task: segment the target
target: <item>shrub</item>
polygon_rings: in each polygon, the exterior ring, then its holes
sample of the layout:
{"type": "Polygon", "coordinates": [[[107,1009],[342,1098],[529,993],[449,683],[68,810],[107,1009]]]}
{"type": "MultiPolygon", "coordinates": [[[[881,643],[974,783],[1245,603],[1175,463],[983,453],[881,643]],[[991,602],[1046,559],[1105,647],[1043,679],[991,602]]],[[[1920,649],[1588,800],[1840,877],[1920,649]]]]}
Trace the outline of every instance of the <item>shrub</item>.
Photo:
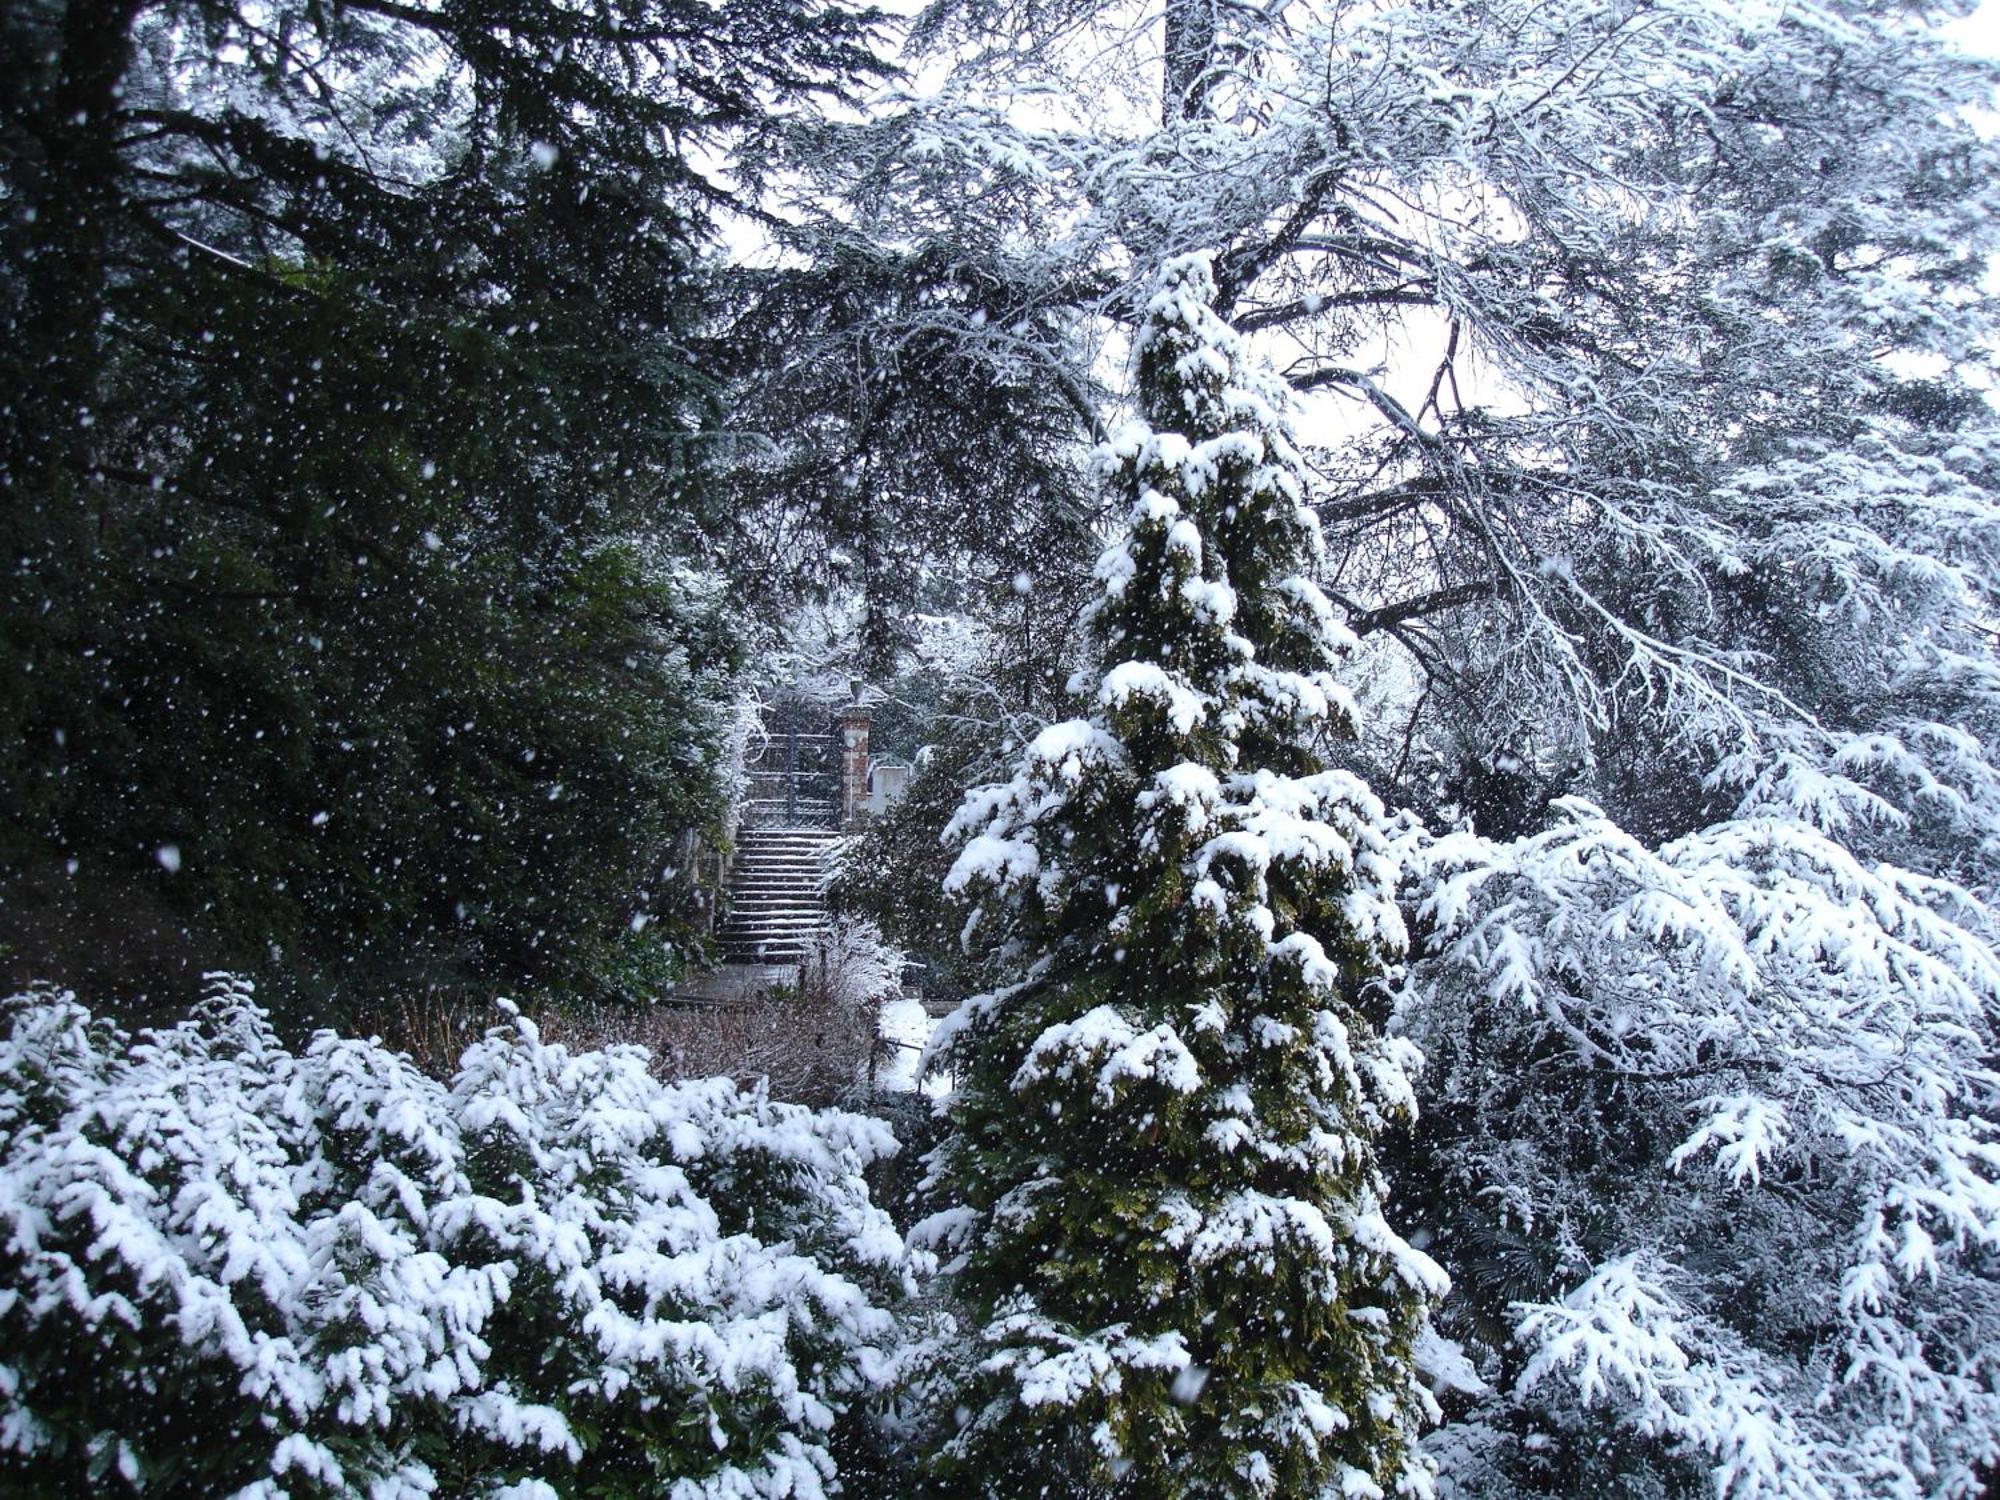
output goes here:
{"type": "Polygon", "coordinates": [[[449,1085],[375,1043],[320,1033],[299,1053],[283,1047],[243,982],[216,976],[210,997],[185,1024],[131,1036],[60,994],[14,997],[0,1061],[0,1488],[16,1494],[499,1496],[813,1497],[838,1490],[842,1449],[865,1442],[864,1404],[892,1384],[908,1351],[901,1316],[918,1264],[865,1189],[863,1169],[896,1150],[885,1127],[851,1114],[785,1105],[721,1079],[662,1084],[638,1047],[572,1053],[512,1012],[471,1046],[449,1085]]]}

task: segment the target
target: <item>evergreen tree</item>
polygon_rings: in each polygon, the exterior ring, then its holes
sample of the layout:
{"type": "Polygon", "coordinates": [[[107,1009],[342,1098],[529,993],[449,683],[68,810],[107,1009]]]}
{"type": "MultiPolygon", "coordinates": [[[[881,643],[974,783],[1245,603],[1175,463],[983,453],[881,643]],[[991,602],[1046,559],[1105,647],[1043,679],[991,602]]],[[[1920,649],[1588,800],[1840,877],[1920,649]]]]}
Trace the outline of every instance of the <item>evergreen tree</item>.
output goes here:
{"type": "Polygon", "coordinates": [[[962,1201],[931,1228],[961,1249],[953,1281],[973,1323],[963,1427],[942,1441],[934,1466],[948,1492],[1058,1496],[1301,1496],[1424,1488],[1411,1442],[1429,1399],[1416,1382],[1411,1350],[1443,1275],[1387,1226],[1373,1139],[1411,1111],[1406,1052],[1374,1035],[1355,1002],[1403,943],[1378,803],[1353,776],[1324,768],[1323,746],[1348,726],[1349,700],[1333,673],[1344,635],[1310,576],[1319,542],[1285,423],[1282,386],[1256,368],[1215,310],[1211,259],[1197,253],[1169,261],[1152,288],[1137,350],[1142,416],[1106,448],[1112,487],[1130,502],[1130,535],[1103,554],[1091,626],[1104,664],[1088,687],[1090,716],[1050,727],[1031,744],[1013,781],[972,792],[953,827],[965,845],[948,883],[978,901],[972,923],[1014,982],[961,1008],[944,1045],[962,1081],[936,1171],[962,1201]]]}
{"type": "MultiPolygon", "coordinates": [[[[766,597],[848,593],[862,602],[861,669],[878,682],[919,642],[913,615],[964,610],[985,614],[993,597],[1012,603],[1015,576],[1084,583],[1099,540],[1079,411],[1091,412],[1094,392],[1071,379],[1065,366],[1069,332],[1039,305],[1044,291],[1012,263],[969,271],[946,249],[903,255],[865,241],[860,230],[814,222],[785,236],[795,265],[739,278],[750,295],[720,341],[736,368],[729,392],[734,411],[769,438],[732,476],[731,526],[739,539],[733,570],[766,597]]],[[[889,209],[866,226],[875,239],[901,242],[912,228],[886,193],[889,209]]],[[[824,149],[833,157],[874,144],[839,137],[824,149]]],[[[954,185],[938,182],[933,189],[954,202],[954,185]]]]}
{"type": "MultiPolygon", "coordinates": [[[[1932,28],[1968,0],[1717,6],[1698,0],[1488,0],[1161,7],[1151,28],[1093,0],[938,0],[918,29],[958,64],[904,127],[924,147],[911,196],[954,167],[983,202],[1040,213],[1042,317],[1069,330],[1132,324],[1151,268],[1192,246],[1215,246],[1220,314],[1285,353],[1289,384],[1315,397],[1314,502],[1329,539],[1321,584],[1366,646],[1348,677],[1377,704],[1342,755],[1431,827],[1406,847],[1415,943],[1393,1025],[1426,1053],[1424,1123],[1411,1149],[1384,1159],[1458,1287],[1438,1326],[1463,1344],[1451,1425],[1428,1442],[1454,1495],[1962,1495],[1984,1485],[2000,1429],[1994,1166],[2000,731],[1993,625],[2000,558],[2000,430],[1991,403],[1994,300],[1979,291],[1994,243],[1997,147],[1971,123],[1993,98],[1994,65],[1960,56],[1932,28]]],[[[1071,370],[1101,369],[1098,339],[1075,339],[1071,370]]],[[[878,205],[895,178],[861,170],[857,189],[878,205]]],[[[981,264],[981,240],[945,224],[962,261],[981,264]]]]}
{"type": "Polygon", "coordinates": [[[27,0],[0,13],[0,643],[0,967],[126,995],[219,965],[280,968],[353,993],[430,982],[539,985],[598,998],[654,990],[685,940],[680,838],[719,816],[717,691],[737,653],[708,565],[716,488],[702,479],[720,413],[691,347],[716,304],[701,242],[717,205],[755,186],[706,180],[690,158],[721,167],[744,137],[873,71],[864,13],[789,0],[717,7],[674,0],[246,5],[222,0],[27,0]]]}

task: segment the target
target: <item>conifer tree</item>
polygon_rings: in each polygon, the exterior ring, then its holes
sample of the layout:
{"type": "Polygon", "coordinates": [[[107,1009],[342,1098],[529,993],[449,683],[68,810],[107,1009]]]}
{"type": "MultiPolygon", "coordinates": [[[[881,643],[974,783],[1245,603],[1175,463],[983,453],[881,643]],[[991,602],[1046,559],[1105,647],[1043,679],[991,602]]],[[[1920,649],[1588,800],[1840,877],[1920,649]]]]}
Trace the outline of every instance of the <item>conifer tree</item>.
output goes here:
{"type": "Polygon", "coordinates": [[[880,74],[865,12],[810,0],[321,4],[314,0],[27,0],[0,9],[0,556],[0,977],[75,985],[92,997],[189,998],[204,969],[254,970],[281,1008],[323,1023],[386,992],[521,990],[601,1001],[655,995],[701,934],[682,841],[720,818],[721,694],[740,654],[733,609],[717,582],[722,357],[707,340],[731,278],[705,256],[715,215],[760,191],[740,165],[724,186],[700,175],[880,74]]]}
{"type": "Polygon", "coordinates": [[[1352,1496],[1428,1489],[1410,1440],[1430,1400],[1415,1379],[1410,1349],[1445,1278],[1385,1222],[1374,1138],[1413,1107],[1399,1044],[1372,1035],[1354,999],[1403,944],[1378,802],[1356,777],[1326,767],[1322,746],[1350,726],[1351,702],[1333,674],[1346,634],[1309,575],[1320,542],[1283,415],[1285,396],[1216,313],[1209,256],[1174,258],[1155,279],[1137,345],[1141,419],[1106,445],[1110,485],[1129,502],[1130,534],[1103,554],[1091,624],[1103,668],[1074,682],[1090,713],[1039,734],[1010,783],[974,790],[952,826],[965,845],[947,883],[976,903],[970,927],[1014,982],[961,1008],[943,1042],[961,1085],[935,1171],[960,1202],[930,1227],[958,1249],[953,1278],[971,1321],[968,1382],[934,1464],[947,1491],[999,1496],[1352,1496]]]}

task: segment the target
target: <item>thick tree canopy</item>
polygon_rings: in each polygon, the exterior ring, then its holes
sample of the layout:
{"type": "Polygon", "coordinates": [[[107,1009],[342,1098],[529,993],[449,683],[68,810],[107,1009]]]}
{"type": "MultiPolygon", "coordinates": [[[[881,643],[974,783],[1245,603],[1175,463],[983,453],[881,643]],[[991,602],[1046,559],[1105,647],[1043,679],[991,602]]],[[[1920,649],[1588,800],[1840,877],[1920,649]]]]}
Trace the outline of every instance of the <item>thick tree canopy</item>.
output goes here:
{"type": "MultiPolygon", "coordinates": [[[[940,90],[858,130],[842,181],[855,222],[893,225],[1016,290],[1007,356],[1040,362],[1049,392],[1090,392],[1105,338],[1131,326],[1152,268],[1184,249],[1215,249],[1222,311],[1273,349],[1296,388],[1317,394],[1303,433],[1333,560],[1328,582],[1361,636],[1390,640],[1423,687],[1420,739],[1528,753],[1541,774],[1576,766],[1698,818],[1727,804],[1700,799],[1699,778],[1738,751],[1715,794],[1748,784],[1808,715],[1825,736],[1790,749],[1825,763],[1870,714],[1893,714],[1906,732],[1867,767],[1878,779],[1962,789],[1978,773],[1941,725],[1937,695],[1981,670],[1992,565],[1990,418],[1975,389],[1990,358],[1979,268],[1994,219],[1992,156],[1962,115],[1991,96],[1992,72],[1944,50],[1918,8],[1647,3],[1169,6],[1169,107],[1158,103],[1160,34],[1109,8],[994,3],[934,6],[920,33],[958,60],[940,90]],[[1691,784],[1622,759],[1649,742],[1689,745],[1691,784]]],[[[956,322],[964,351],[992,344],[982,306],[956,322]]],[[[1408,712],[1376,727],[1398,766],[1408,712]]]]}
{"type": "Polygon", "coordinates": [[[288,958],[347,985],[369,971],[413,981],[533,974],[575,993],[622,993],[668,972],[685,937],[672,922],[678,837],[719,816],[717,693],[734,655],[707,566],[714,486],[702,476],[718,403],[688,347],[715,314],[702,240],[715,209],[753,191],[722,172],[790,107],[838,96],[877,73],[865,14],[814,4],[215,4],[35,0],[5,9],[0,173],[0,460],[7,572],[0,608],[5,949],[23,977],[112,978],[150,989],[175,968],[288,958]]]}
{"type": "Polygon", "coordinates": [[[901,21],[821,0],[14,0],[0,32],[0,976],[170,998],[209,964],[258,970],[313,1019],[358,993],[528,985],[562,996],[653,996],[698,943],[688,854],[727,823],[728,723],[738,666],[802,600],[859,623],[842,650],[897,681],[899,733],[940,743],[911,803],[862,850],[911,941],[954,943],[953,977],[1004,978],[947,1036],[959,1092],[933,1184],[956,1197],[934,1420],[882,1428],[909,1488],[1086,1496],[1443,1493],[1460,1496],[1971,1497],[2000,1456],[2000,429],[1991,286],[2000,150],[1981,125],[1997,76],[1933,30],[1971,0],[1163,0],[943,0],[901,21]]]}
{"type": "Polygon", "coordinates": [[[1163,18],[1088,4],[939,3],[921,22],[939,86],[861,127],[845,187],[861,222],[908,223],[1033,296],[1030,326],[1062,337],[1013,343],[1055,394],[1111,378],[1161,264],[1212,249],[1219,310],[1270,354],[1309,403],[1297,426],[1328,554],[1319,582],[1360,638],[1357,768],[1412,817],[1399,841],[1414,943],[1392,1025],[1427,1051],[1421,1132],[1391,1172],[1458,1284],[1441,1316],[1470,1359],[1439,1361],[1456,1419],[1432,1443],[1457,1494],[1970,1494],[2000,1443],[1994,1277],[2000,1218],[1994,884],[2000,840],[1994,586],[2000,574],[1991,305],[1981,286],[1995,223],[1995,152],[1968,117],[1992,99],[1993,70],[1952,53],[1929,28],[1953,9],[1816,3],[1166,4],[1163,18]],[[972,210],[926,215],[942,181],[972,210]]]}

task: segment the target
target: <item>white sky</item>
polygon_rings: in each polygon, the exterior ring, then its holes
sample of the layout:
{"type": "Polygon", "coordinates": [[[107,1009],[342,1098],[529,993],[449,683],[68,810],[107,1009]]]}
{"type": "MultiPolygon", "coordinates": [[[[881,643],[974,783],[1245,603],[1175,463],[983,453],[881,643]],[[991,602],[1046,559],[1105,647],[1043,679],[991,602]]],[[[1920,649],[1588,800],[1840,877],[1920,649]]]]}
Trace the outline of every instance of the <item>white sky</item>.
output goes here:
{"type": "Polygon", "coordinates": [[[1950,24],[1943,29],[1969,50],[1989,56],[2000,56],[2000,0],[1983,0],[1975,13],[1961,21],[1950,24]]]}

